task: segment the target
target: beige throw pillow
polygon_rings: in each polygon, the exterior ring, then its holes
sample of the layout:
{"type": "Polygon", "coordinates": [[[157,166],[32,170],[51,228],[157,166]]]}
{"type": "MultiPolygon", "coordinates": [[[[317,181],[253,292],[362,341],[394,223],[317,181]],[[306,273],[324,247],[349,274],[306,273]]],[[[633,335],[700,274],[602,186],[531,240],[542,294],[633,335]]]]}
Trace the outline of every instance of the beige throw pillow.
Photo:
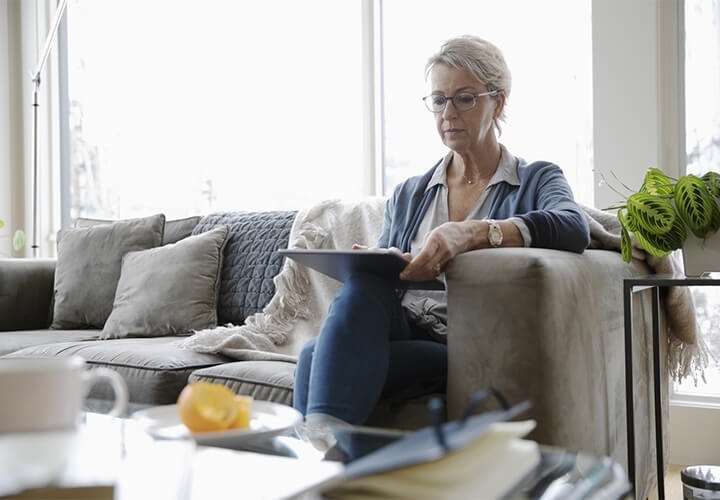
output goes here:
{"type": "Polygon", "coordinates": [[[128,252],[147,249],[159,246],[162,241],[165,219],[164,215],[159,214],[149,217],[119,221],[112,224],[62,230],[58,232],[57,259],[55,274],[53,317],[51,328],[58,329],[85,328],[102,328],[111,312],[116,288],[120,274],[122,257],[128,252]]]}
{"type": "Polygon", "coordinates": [[[185,238],[176,243],[148,250],[128,253],[123,260],[112,312],[105,325],[101,337],[105,339],[127,337],[152,337],[187,333],[191,331],[217,326],[217,301],[224,246],[228,235],[228,226],[220,226],[206,232],[185,238]]]}

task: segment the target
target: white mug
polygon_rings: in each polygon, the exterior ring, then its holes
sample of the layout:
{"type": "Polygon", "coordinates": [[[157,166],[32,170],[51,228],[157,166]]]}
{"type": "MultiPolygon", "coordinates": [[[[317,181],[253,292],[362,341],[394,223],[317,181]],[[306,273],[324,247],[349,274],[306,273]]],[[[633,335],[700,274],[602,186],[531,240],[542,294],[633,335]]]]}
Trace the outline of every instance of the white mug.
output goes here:
{"type": "Polygon", "coordinates": [[[114,406],[109,415],[118,416],[124,413],[128,403],[128,391],[126,383],[118,373],[106,368],[86,369],[86,363],[80,356],[65,358],[0,358],[0,495],[14,494],[26,489],[46,486],[61,477],[69,460],[73,457],[83,412],[83,403],[93,385],[102,382],[110,382],[114,393],[114,406]]]}
{"type": "Polygon", "coordinates": [[[87,369],[84,359],[78,356],[63,358],[24,358],[18,357],[0,358],[0,435],[10,433],[74,429],[79,422],[83,408],[83,404],[92,386],[101,382],[107,382],[111,384],[114,394],[114,406],[109,415],[119,416],[127,409],[128,399],[128,390],[125,380],[116,372],[106,368],[87,369]]]}

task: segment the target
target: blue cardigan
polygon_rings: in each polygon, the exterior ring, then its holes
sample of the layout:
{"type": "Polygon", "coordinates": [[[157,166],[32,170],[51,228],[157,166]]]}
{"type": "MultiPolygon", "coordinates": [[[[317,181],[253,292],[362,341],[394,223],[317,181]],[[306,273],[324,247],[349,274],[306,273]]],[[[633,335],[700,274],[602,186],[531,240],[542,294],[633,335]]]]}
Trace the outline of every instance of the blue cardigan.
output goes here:
{"type": "MultiPolygon", "coordinates": [[[[590,244],[589,227],[583,211],[575,201],[570,187],[561,169],[555,164],[548,162],[534,162],[529,164],[520,158],[516,158],[518,177],[521,183],[517,186],[502,182],[496,186],[487,218],[504,219],[514,216],[521,218],[526,224],[532,238],[531,247],[565,250],[580,253],[590,244]]],[[[396,247],[407,253],[427,210],[435,196],[438,185],[426,191],[427,185],[440,161],[424,175],[412,177],[397,186],[387,202],[382,233],[377,246],[383,248],[396,247]]]]}

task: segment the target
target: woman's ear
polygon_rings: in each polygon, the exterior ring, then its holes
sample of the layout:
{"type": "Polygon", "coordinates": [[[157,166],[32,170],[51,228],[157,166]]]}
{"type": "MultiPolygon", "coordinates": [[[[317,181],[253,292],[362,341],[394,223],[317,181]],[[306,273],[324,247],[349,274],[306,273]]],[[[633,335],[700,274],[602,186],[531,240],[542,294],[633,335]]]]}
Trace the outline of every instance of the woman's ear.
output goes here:
{"type": "Polygon", "coordinates": [[[500,91],[496,96],[495,100],[496,100],[495,110],[493,116],[496,120],[500,117],[504,108],[505,102],[506,97],[504,92],[500,91]]]}

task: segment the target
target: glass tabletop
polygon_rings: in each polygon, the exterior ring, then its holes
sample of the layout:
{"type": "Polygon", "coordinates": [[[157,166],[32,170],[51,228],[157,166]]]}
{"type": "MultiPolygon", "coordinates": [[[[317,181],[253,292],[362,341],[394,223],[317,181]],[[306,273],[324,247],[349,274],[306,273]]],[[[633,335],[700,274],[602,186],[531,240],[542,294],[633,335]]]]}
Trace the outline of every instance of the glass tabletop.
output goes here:
{"type": "MultiPolygon", "coordinates": [[[[113,408],[113,401],[104,399],[87,398],[84,402],[83,409],[86,412],[101,414],[106,414],[113,408]]],[[[126,409],[121,418],[129,418],[134,412],[148,408],[154,405],[142,403],[129,402],[126,409]]]]}
{"type": "MultiPolygon", "coordinates": [[[[563,498],[585,491],[583,498],[608,498],[621,499],[628,498],[631,488],[624,471],[619,465],[606,457],[596,457],[588,454],[572,452],[558,447],[541,445],[541,462],[536,468],[516,489],[510,500],[547,500],[563,498]]],[[[110,410],[113,402],[104,400],[87,400],[85,407],[87,412],[85,424],[99,432],[103,426],[113,426],[118,432],[101,432],[106,436],[114,434],[121,439],[114,441],[119,448],[119,456],[126,455],[128,448],[136,448],[154,440],[135,425],[130,417],[134,412],[148,408],[153,405],[133,403],[129,405],[124,418],[113,419],[101,414],[110,410]]],[[[323,454],[291,432],[286,434],[256,440],[244,443],[241,447],[227,448],[232,451],[250,452],[264,455],[296,459],[306,462],[323,462],[323,454]]],[[[339,452],[326,459],[346,463],[349,459],[339,452]]]]}
{"type": "Polygon", "coordinates": [[[176,500],[186,499],[227,498],[242,484],[244,493],[271,498],[293,498],[338,474],[342,469],[341,463],[324,461],[312,446],[292,436],[276,436],[271,439],[255,441],[241,448],[220,448],[198,445],[190,436],[186,439],[154,439],[131,415],[136,411],[150,408],[156,405],[132,404],[123,418],[114,418],[103,413],[112,407],[111,401],[95,400],[86,403],[84,416],[80,431],[79,451],[69,472],[72,482],[77,483],[79,470],[86,479],[90,470],[105,483],[114,485],[114,500],[145,498],[176,500]],[[268,482],[267,477],[271,473],[282,474],[283,481],[268,482]]]}

